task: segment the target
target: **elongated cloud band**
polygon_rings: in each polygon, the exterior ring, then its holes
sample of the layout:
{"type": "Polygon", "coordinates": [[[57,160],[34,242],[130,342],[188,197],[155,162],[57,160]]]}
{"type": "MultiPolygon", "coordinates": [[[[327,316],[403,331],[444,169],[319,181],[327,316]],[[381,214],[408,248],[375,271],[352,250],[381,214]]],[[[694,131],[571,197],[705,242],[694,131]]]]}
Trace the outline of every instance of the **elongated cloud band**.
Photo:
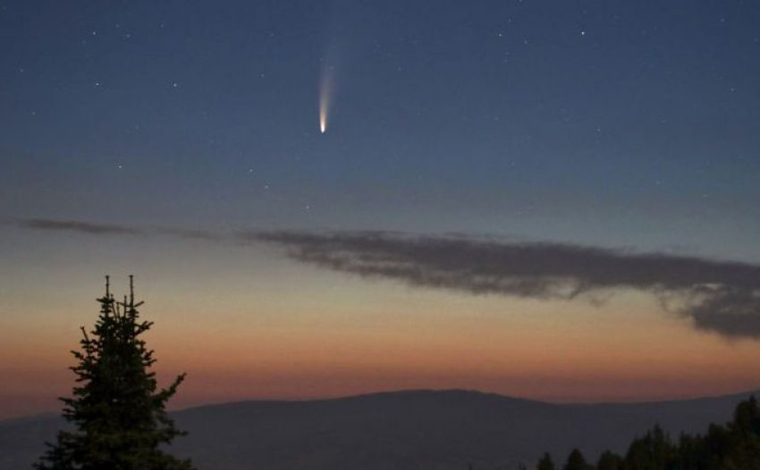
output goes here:
{"type": "Polygon", "coordinates": [[[144,234],[143,230],[125,226],[108,224],[84,222],[85,221],[42,219],[20,219],[16,221],[18,225],[31,229],[55,231],[68,231],[78,233],[97,235],[135,235],[144,234]]]}
{"type": "MultiPolygon", "coordinates": [[[[760,338],[760,265],[657,253],[646,254],[557,243],[511,243],[463,237],[415,236],[384,232],[346,232],[250,231],[238,233],[232,240],[247,243],[268,243],[284,248],[287,256],[300,262],[364,277],[396,280],[415,287],[436,288],[475,294],[488,294],[543,299],[570,299],[585,297],[594,300],[596,295],[609,295],[623,289],[633,289],[652,293],[664,300],[673,299],[676,312],[692,320],[696,328],[718,333],[729,338],[760,338]]],[[[14,224],[26,229],[70,232],[98,236],[137,236],[160,235],[207,241],[219,241],[230,238],[212,232],[161,227],[146,228],[65,220],[37,219],[16,219],[14,224]]]]}
{"type": "Polygon", "coordinates": [[[12,223],[23,228],[44,231],[56,231],[92,235],[110,236],[117,235],[141,236],[148,235],[166,235],[184,239],[190,239],[210,241],[218,241],[222,238],[215,233],[206,231],[169,227],[145,227],[141,228],[124,225],[97,223],[73,220],[43,219],[14,219],[12,223]]]}
{"type": "Polygon", "coordinates": [[[760,338],[760,266],[734,262],[723,262],[700,258],[659,254],[637,254],[613,250],[547,243],[505,243],[458,237],[407,236],[382,232],[314,233],[313,232],[250,232],[241,235],[244,239],[275,244],[285,248],[288,256],[296,260],[333,270],[356,274],[365,277],[395,279],[412,286],[440,288],[478,294],[491,294],[548,299],[572,299],[579,296],[608,293],[621,289],[633,289],[651,292],[663,298],[677,295],[679,304],[678,312],[692,319],[697,328],[713,331],[728,337],[760,338]]]}

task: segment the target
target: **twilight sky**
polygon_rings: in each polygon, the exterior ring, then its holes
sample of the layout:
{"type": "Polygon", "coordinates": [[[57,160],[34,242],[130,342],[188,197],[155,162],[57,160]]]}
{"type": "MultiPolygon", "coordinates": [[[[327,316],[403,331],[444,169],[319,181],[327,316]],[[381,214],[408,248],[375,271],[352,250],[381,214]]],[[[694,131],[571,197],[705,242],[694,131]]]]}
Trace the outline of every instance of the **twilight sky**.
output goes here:
{"type": "Polygon", "coordinates": [[[151,337],[161,374],[189,373],[175,406],[251,398],[304,398],[404,388],[471,388],[553,401],[641,400],[734,392],[760,387],[756,363],[760,348],[760,17],[758,1],[333,0],[47,2],[32,0],[0,1],[0,418],[57,409],[55,398],[71,389],[69,350],[76,346],[80,326],[93,324],[105,274],[113,275],[117,293],[134,273],[146,317],[157,322],[151,337]]]}

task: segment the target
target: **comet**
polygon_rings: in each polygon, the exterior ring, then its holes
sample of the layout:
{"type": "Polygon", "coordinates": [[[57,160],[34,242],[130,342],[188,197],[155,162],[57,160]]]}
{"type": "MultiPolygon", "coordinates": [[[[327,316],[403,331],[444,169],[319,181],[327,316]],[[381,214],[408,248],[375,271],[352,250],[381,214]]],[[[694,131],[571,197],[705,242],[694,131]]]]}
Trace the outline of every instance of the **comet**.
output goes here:
{"type": "Polygon", "coordinates": [[[326,133],[327,127],[327,118],[326,107],[320,106],[320,119],[319,117],[320,123],[320,131],[322,134],[326,133]]]}
{"type": "Polygon", "coordinates": [[[333,97],[334,83],[333,73],[335,68],[326,61],[323,64],[320,77],[319,92],[319,121],[320,131],[323,135],[326,133],[328,126],[328,121],[333,97]]]}

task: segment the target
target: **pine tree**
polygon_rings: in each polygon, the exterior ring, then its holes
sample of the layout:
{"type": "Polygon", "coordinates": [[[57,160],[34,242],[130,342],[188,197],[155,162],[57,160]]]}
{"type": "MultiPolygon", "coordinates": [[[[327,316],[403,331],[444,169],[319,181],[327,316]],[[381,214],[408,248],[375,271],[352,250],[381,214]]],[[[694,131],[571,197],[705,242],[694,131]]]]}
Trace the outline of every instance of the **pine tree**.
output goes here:
{"type": "Polygon", "coordinates": [[[550,454],[547,451],[539,461],[537,465],[537,470],[555,470],[556,468],[550,454]]]}
{"type": "Polygon", "coordinates": [[[619,456],[609,451],[606,451],[601,454],[596,467],[599,470],[619,470],[623,468],[623,459],[619,456]]]}
{"type": "Polygon", "coordinates": [[[563,468],[565,470],[588,470],[588,465],[583,455],[580,450],[576,448],[571,452],[565,465],[563,468]]]}
{"type": "Polygon", "coordinates": [[[141,337],[154,323],[139,319],[138,309],[143,302],[135,303],[132,275],[130,278],[130,295],[121,302],[116,302],[110,292],[108,277],[106,277],[106,294],[97,301],[101,304],[101,311],[95,326],[89,334],[82,327],[81,351],[71,351],[78,363],[70,369],[75,373],[77,382],[71,398],[62,398],[64,418],[73,425],[73,430],[60,431],[55,444],[48,444],[49,448],[36,465],[36,470],[193,470],[190,460],[181,460],[165,452],[162,448],[171,443],[175,437],[186,434],[176,429],[164,407],[186,375],[179,375],[168,388],[158,390],[155,372],[149,370],[156,361],[141,337]]]}
{"type": "Polygon", "coordinates": [[[658,470],[669,467],[679,460],[678,452],[672,443],[669,437],[658,424],[653,429],[647,432],[645,436],[634,440],[629,447],[625,460],[628,467],[643,470],[658,470]]]}

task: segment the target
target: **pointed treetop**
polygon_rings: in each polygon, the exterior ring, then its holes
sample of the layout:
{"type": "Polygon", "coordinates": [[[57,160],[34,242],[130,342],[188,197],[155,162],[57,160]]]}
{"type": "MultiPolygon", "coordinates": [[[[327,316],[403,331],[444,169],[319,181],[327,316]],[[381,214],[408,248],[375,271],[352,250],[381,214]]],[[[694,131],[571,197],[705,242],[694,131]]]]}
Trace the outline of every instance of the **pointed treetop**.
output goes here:
{"type": "Polygon", "coordinates": [[[72,426],[59,433],[56,443],[52,444],[35,466],[35,470],[109,470],[113,469],[194,470],[189,460],[178,459],[165,451],[167,445],[184,433],[177,429],[164,407],[186,376],[180,375],[166,388],[159,388],[152,366],[156,361],[141,335],[151,328],[153,322],[141,321],[136,309],[142,302],[134,303],[133,279],[130,275],[130,292],[123,296],[123,302],[116,302],[114,294],[110,292],[110,278],[106,276],[106,296],[98,299],[101,309],[94,327],[90,332],[82,327],[81,350],[72,351],[78,363],[70,368],[76,375],[76,381],[70,397],[64,398],[64,417],[72,426]]]}

